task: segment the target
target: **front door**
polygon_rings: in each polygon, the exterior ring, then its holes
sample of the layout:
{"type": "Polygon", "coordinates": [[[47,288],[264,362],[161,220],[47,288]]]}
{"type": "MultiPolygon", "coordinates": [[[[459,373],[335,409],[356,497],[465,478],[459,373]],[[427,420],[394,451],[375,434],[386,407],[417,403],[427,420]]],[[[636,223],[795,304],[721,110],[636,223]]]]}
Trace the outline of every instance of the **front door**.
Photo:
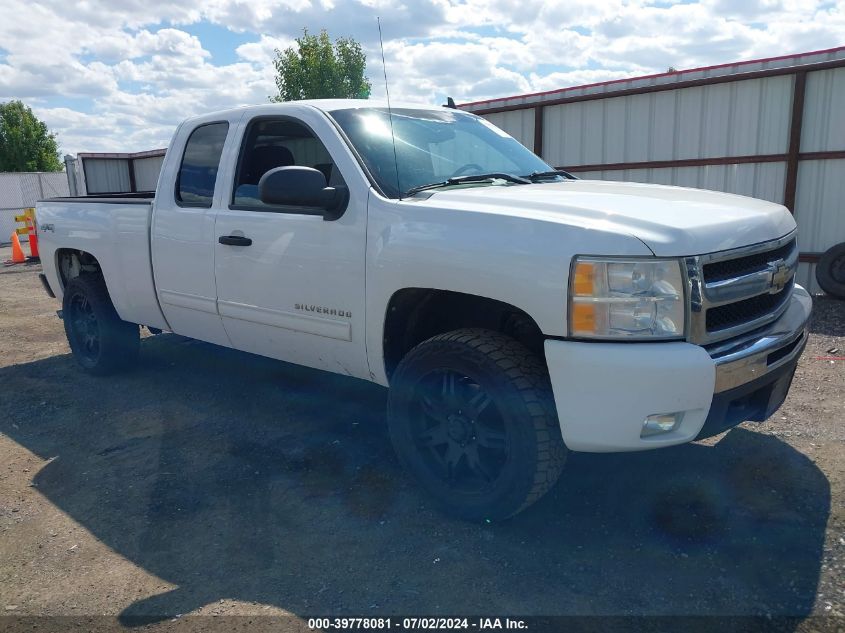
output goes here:
{"type": "Polygon", "coordinates": [[[338,135],[323,114],[311,107],[289,107],[290,116],[264,115],[243,122],[240,156],[229,178],[228,204],[222,204],[216,218],[215,268],[218,310],[228,337],[235,348],[299,364],[359,377],[369,378],[364,337],[366,218],[366,187],[351,187],[348,205],[340,219],[328,221],[301,208],[265,205],[258,197],[258,181],[264,173],[276,167],[295,165],[311,167],[323,172],[331,186],[345,186],[344,173],[357,169],[338,135]]]}

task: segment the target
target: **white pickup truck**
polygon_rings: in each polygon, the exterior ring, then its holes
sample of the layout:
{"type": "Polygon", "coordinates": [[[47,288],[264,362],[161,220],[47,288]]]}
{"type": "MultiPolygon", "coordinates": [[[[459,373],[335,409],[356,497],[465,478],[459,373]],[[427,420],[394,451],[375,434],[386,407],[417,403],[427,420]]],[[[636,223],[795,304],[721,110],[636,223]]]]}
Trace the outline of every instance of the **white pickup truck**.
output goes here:
{"type": "Polygon", "coordinates": [[[239,108],[190,119],[179,126],[168,150],[154,195],[49,199],[38,204],[37,215],[46,290],[62,300],[61,314],[72,351],[83,369],[100,375],[130,366],[139,353],[139,325],[389,386],[387,425],[400,462],[446,511],[472,520],[509,518],[542,496],[558,479],[567,451],[629,451],[665,447],[716,434],[746,420],[764,421],[783,403],[806,338],[812,298],[793,281],[798,259],[795,222],[784,206],[745,197],[684,188],[579,180],[557,171],[485,119],[452,108],[327,99],[239,108]]]}

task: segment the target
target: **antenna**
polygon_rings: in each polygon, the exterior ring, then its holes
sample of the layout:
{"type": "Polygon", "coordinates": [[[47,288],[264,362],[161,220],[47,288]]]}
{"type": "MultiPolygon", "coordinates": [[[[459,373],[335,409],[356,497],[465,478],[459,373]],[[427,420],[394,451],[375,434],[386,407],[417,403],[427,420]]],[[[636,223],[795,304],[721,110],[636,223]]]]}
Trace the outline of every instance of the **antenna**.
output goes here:
{"type": "Polygon", "coordinates": [[[377,16],[377,20],[381,53],[383,65],[383,69],[388,110],[388,115],[389,119],[396,174],[397,191],[400,202],[402,198],[402,193],[400,184],[398,160],[396,150],[396,141],[393,127],[392,112],[390,101],[385,59],[383,46],[382,31],[380,23],[380,17],[377,16]]]}

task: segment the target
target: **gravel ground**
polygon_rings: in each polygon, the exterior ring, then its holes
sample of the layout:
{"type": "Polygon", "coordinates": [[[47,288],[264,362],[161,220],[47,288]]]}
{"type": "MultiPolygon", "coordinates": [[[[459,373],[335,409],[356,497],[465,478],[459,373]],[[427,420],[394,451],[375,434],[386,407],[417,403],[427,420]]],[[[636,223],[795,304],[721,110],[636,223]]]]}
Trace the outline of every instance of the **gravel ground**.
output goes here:
{"type": "Polygon", "coordinates": [[[138,371],[101,380],[80,373],[69,355],[55,301],[43,295],[34,266],[0,269],[0,615],[112,616],[200,614],[249,616],[291,614],[289,626],[318,614],[725,615],[822,616],[807,630],[845,625],[845,429],[845,361],[826,359],[845,355],[845,304],[817,297],[811,337],[786,404],[765,424],[748,423],[706,442],[646,453],[611,455],[572,454],[560,483],[544,500],[512,520],[497,526],[464,524],[440,516],[404,477],[392,455],[383,420],[385,392],[379,387],[168,335],[144,338],[138,371]]]}

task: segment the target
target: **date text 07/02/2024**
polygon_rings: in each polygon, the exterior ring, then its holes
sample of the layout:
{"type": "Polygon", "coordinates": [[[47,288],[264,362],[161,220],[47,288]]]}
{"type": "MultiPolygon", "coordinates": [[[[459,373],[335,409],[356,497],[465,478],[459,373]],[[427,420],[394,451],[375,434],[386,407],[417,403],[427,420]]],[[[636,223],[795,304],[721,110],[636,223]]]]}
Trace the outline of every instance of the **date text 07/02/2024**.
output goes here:
{"type": "Polygon", "coordinates": [[[452,630],[456,629],[469,630],[521,630],[529,628],[524,620],[518,619],[491,617],[470,618],[462,617],[457,618],[441,617],[406,617],[401,619],[395,618],[310,618],[307,623],[309,628],[313,630],[427,630],[452,630]]]}

